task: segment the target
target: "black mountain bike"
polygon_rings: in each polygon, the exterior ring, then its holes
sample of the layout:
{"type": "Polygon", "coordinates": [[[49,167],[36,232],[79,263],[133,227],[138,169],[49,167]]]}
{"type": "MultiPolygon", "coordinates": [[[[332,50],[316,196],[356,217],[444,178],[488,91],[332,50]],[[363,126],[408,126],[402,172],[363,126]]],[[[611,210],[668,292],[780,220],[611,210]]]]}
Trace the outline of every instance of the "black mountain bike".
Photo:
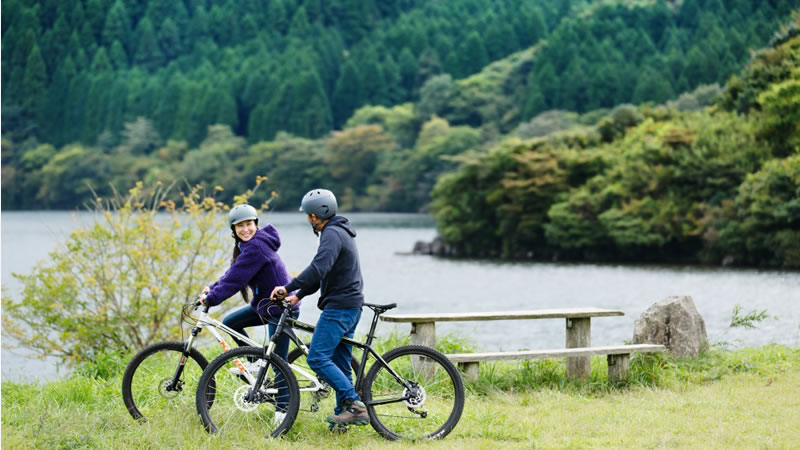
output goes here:
{"type": "MultiPolygon", "coordinates": [[[[464,405],[464,389],[461,377],[455,366],[439,351],[425,346],[403,345],[380,355],[371,346],[379,316],[386,311],[396,307],[395,303],[386,305],[364,304],[375,312],[365,343],[344,337],[343,341],[363,351],[356,371],[355,388],[366,405],[372,427],[388,440],[406,439],[440,439],[448,435],[459,421],[464,405]]],[[[313,333],[313,326],[288,317],[288,301],[281,302],[284,311],[277,323],[276,331],[267,347],[241,347],[222,354],[209,363],[199,380],[196,392],[197,410],[208,432],[243,433],[262,433],[266,430],[267,437],[277,437],[289,430],[295,421],[299,407],[299,388],[295,372],[280,358],[273,354],[275,339],[282,334],[294,336],[293,328],[313,333]],[[239,361],[246,359],[258,362],[259,369],[256,374],[246,371],[239,361]]],[[[309,376],[316,380],[312,373],[304,373],[301,378],[309,376]]]]}

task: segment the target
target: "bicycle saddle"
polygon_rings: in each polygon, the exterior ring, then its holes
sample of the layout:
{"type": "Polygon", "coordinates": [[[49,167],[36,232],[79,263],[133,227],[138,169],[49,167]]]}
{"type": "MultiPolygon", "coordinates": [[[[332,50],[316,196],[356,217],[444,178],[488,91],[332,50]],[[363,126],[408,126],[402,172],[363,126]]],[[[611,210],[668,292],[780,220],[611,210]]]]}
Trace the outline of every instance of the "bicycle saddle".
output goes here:
{"type": "Polygon", "coordinates": [[[387,304],[383,305],[372,304],[368,303],[364,303],[364,306],[366,306],[373,310],[376,314],[380,314],[384,312],[392,309],[398,306],[397,305],[396,303],[387,304]]]}

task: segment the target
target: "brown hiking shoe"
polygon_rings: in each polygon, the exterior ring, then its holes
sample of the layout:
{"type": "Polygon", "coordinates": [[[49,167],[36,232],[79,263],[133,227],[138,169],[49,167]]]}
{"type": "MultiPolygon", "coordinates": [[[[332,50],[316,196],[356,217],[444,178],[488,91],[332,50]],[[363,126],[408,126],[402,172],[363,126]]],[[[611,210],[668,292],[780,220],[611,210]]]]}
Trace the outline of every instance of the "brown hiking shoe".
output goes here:
{"type": "Polygon", "coordinates": [[[330,415],[327,417],[327,421],[332,424],[349,425],[365,425],[370,422],[364,402],[357,400],[353,402],[347,402],[344,407],[344,411],[337,415],[330,415]]]}

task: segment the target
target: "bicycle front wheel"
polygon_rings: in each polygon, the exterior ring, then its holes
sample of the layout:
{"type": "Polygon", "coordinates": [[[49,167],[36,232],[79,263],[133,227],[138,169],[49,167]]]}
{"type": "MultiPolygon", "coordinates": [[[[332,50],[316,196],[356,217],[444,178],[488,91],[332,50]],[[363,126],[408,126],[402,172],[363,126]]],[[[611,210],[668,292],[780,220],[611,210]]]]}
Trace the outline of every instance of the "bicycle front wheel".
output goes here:
{"type": "Polygon", "coordinates": [[[200,352],[193,348],[184,356],[186,343],[177,341],[153,343],[136,354],[126,368],[122,381],[122,395],[126,408],[134,419],[142,420],[149,416],[183,414],[190,410],[197,383],[203,370],[208,364],[207,360],[200,352]]]}
{"type": "Polygon", "coordinates": [[[406,439],[416,440],[423,439],[440,439],[448,435],[459,421],[464,405],[464,387],[461,377],[456,368],[443,354],[432,348],[414,345],[397,347],[383,355],[384,365],[379,361],[374,362],[364,381],[363,398],[365,402],[372,426],[376,431],[389,440],[406,439]],[[394,376],[388,367],[398,375],[399,379],[394,376]]]}
{"type": "Polygon", "coordinates": [[[263,349],[254,347],[240,347],[221,354],[210,363],[199,379],[196,396],[196,407],[207,431],[213,433],[222,432],[226,434],[259,435],[266,433],[266,437],[277,437],[289,430],[296,419],[299,407],[299,392],[296,378],[285,361],[276,355],[265,358],[263,349]],[[255,386],[258,373],[261,367],[267,367],[262,384],[255,386]]]}

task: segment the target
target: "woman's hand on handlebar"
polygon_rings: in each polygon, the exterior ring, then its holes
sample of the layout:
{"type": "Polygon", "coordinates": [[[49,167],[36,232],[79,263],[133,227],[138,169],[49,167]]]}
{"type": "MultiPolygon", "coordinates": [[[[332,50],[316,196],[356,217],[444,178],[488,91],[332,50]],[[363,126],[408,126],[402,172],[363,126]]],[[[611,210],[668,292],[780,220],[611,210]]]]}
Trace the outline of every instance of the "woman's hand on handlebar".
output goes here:
{"type": "Polygon", "coordinates": [[[295,295],[292,295],[285,298],[287,299],[285,300],[289,301],[290,304],[293,308],[299,301],[299,297],[295,295]]]}

